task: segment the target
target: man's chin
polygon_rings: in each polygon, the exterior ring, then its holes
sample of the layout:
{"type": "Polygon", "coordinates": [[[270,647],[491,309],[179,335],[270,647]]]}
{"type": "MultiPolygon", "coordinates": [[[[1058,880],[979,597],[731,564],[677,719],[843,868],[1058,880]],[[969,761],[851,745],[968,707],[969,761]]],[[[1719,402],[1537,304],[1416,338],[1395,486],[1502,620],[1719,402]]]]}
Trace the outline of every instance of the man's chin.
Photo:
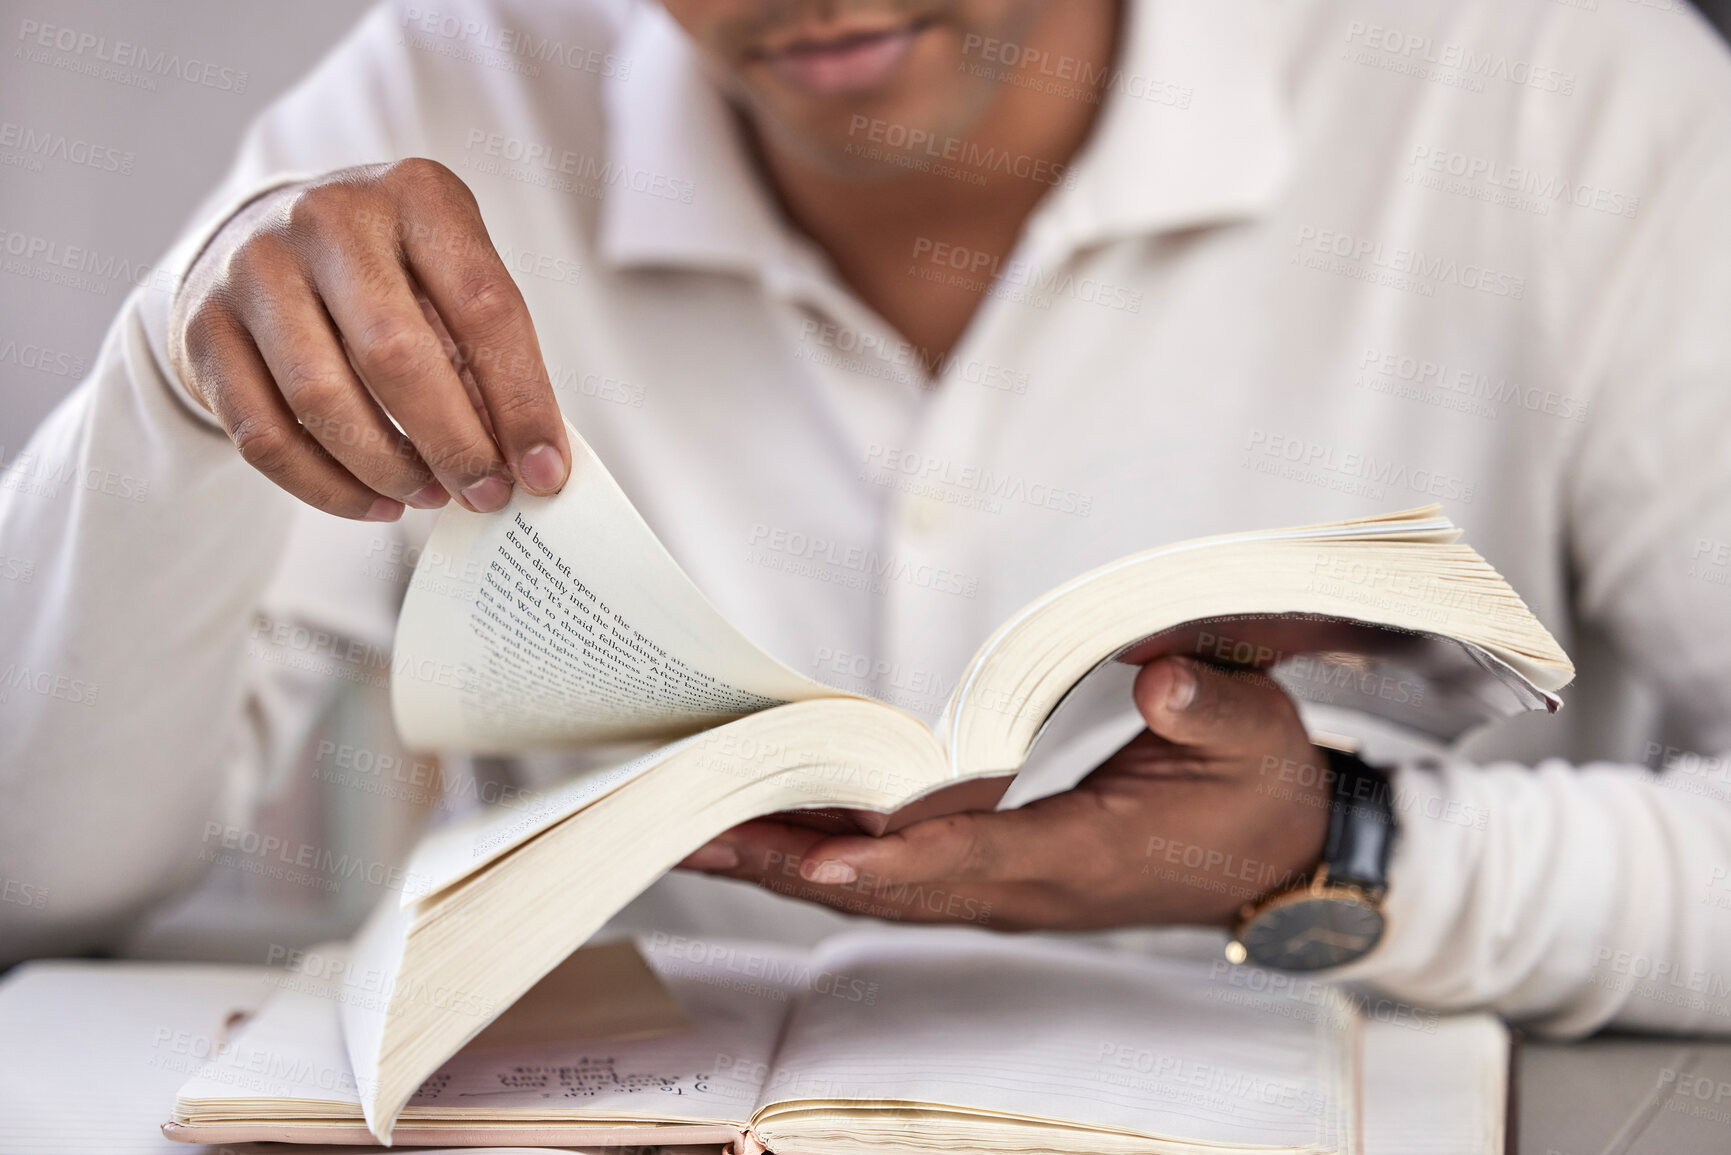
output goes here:
{"type": "MultiPolygon", "coordinates": [[[[943,142],[949,138],[941,129],[922,127],[922,119],[898,111],[896,102],[860,102],[860,111],[843,113],[816,123],[794,124],[778,120],[771,131],[779,148],[805,165],[834,177],[865,183],[898,181],[929,172],[933,164],[942,159],[943,142]]],[[[759,120],[759,130],[766,126],[759,120]]]]}
{"type": "Polygon", "coordinates": [[[837,176],[867,181],[896,180],[928,171],[951,143],[969,132],[999,93],[996,88],[971,81],[958,71],[956,56],[937,29],[927,28],[890,68],[877,61],[853,62],[829,72],[830,63],[817,65],[814,77],[792,77],[776,62],[758,61],[741,74],[734,93],[743,95],[755,128],[802,162],[837,176]]]}

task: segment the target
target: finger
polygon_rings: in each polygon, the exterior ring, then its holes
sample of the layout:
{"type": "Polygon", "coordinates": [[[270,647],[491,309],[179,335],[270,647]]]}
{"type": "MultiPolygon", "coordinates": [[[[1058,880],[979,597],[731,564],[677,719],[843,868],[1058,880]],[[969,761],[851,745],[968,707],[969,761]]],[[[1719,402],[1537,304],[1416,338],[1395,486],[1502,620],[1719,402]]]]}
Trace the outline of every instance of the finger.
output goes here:
{"type": "Polygon", "coordinates": [[[440,343],[443,353],[456,369],[466,394],[489,436],[497,444],[498,439],[492,424],[492,420],[471,369],[462,363],[457,344],[432,303],[423,292],[417,289],[416,298],[424,317],[440,343]]]}
{"type": "Polygon", "coordinates": [[[822,832],[771,820],[758,820],[741,824],[716,837],[680,862],[679,867],[718,873],[759,882],[770,874],[785,871],[795,878],[807,848],[827,837],[822,832]]]}
{"type": "Polygon", "coordinates": [[[1096,845],[1113,817],[1102,809],[1099,797],[1087,790],[1067,791],[1015,810],[966,812],[927,819],[881,837],[833,836],[807,849],[802,876],[814,881],[844,882],[867,876],[902,883],[961,882],[1001,884],[1047,882],[1068,877],[1096,845]]]}
{"type": "Polygon", "coordinates": [[[460,362],[473,373],[499,445],[519,482],[532,493],[549,494],[564,486],[571,458],[564,425],[524,298],[489,239],[478,207],[465,185],[448,173],[405,185],[416,192],[402,207],[411,227],[405,230],[404,249],[407,263],[456,342],[460,362]]]}
{"type": "Polygon", "coordinates": [[[732,829],[689,856],[679,865],[755,884],[780,895],[827,906],[847,913],[889,920],[929,923],[968,922],[983,924],[994,919],[1008,926],[1035,924],[1012,913],[1042,897],[1022,895],[1024,888],[999,886],[991,883],[949,882],[937,886],[903,882],[870,873],[844,877],[808,869],[812,863],[835,863],[820,846],[830,840],[824,833],[779,822],[759,820],[732,829]]]}
{"type": "Polygon", "coordinates": [[[445,358],[436,335],[426,323],[399,266],[374,258],[361,258],[374,267],[358,277],[345,277],[339,285],[324,281],[327,302],[363,379],[383,408],[391,414],[443,486],[469,509],[488,513],[504,507],[510,497],[510,474],[500,453],[474,410],[450,361],[445,358]],[[355,281],[390,287],[361,294],[355,281]]]}
{"type": "Polygon", "coordinates": [[[967,813],[927,819],[881,837],[834,835],[811,847],[801,873],[808,881],[850,883],[863,874],[901,882],[932,882],[940,880],[1004,880],[1004,870],[1011,864],[989,823],[981,823],[975,815],[967,813]]]}
{"type": "Polygon", "coordinates": [[[1185,657],[1164,657],[1143,667],[1135,679],[1133,697],[1150,731],[1171,742],[1229,753],[1249,753],[1285,747],[1292,729],[1299,726],[1296,711],[1285,692],[1264,674],[1247,670],[1225,670],[1185,657]]]}
{"type": "Polygon", "coordinates": [[[696,850],[679,864],[685,868],[702,870],[768,886],[814,883],[821,887],[845,887],[857,881],[859,874],[845,871],[832,855],[818,848],[839,840],[812,828],[771,820],[757,820],[738,825],[696,850]]]}
{"type": "Polygon", "coordinates": [[[236,320],[231,326],[206,321],[188,328],[187,353],[198,374],[222,379],[223,388],[200,391],[245,461],[290,494],[323,511],[350,519],[385,522],[396,520],[403,511],[402,503],[374,492],[331,457],[297,421],[275,385],[268,368],[249,335],[236,320]]]}
{"type": "Polygon", "coordinates": [[[510,473],[416,301],[407,274],[392,249],[359,243],[346,246],[326,246],[311,261],[315,284],[365,384],[386,412],[392,415],[443,486],[465,506],[483,513],[503,508],[510,498],[510,473]]]}
{"type": "Polygon", "coordinates": [[[326,314],[307,285],[307,293],[279,292],[252,295],[242,306],[250,332],[284,399],[301,424],[348,472],[375,491],[418,508],[438,508],[449,498],[408,439],[394,427],[355,373],[326,314]]]}

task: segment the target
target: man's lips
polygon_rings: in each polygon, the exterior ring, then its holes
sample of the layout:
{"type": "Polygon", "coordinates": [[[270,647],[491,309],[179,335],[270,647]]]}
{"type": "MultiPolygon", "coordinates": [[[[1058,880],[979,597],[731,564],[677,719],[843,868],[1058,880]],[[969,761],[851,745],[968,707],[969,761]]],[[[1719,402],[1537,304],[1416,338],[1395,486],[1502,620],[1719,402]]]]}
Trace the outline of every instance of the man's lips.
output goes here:
{"type": "Polygon", "coordinates": [[[781,79],[814,95],[831,96],[869,91],[886,83],[896,71],[927,25],[923,22],[887,30],[848,34],[831,38],[802,40],[766,54],[764,60],[781,79]]]}

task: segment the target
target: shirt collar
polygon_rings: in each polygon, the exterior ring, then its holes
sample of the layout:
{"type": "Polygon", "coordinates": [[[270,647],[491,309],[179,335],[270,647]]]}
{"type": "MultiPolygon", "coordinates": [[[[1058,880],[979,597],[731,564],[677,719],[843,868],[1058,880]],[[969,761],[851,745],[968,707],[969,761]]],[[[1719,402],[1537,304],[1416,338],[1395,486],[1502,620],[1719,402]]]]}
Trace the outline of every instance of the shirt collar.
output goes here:
{"type": "MultiPolygon", "coordinates": [[[[1290,130],[1271,41],[1277,21],[1266,0],[1127,0],[1125,42],[1092,138],[1030,223],[1031,239],[1047,254],[1116,239],[1253,217],[1272,206],[1284,187],[1291,161],[1290,130]]],[[[732,113],[685,35],[657,3],[635,4],[617,51],[632,67],[607,79],[605,98],[610,158],[624,177],[609,190],[600,214],[598,256],[613,267],[674,265],[791,279],[810,274],[819,258],[787,227],[755,167],[732,113]]]]}
{"type": "Polygon", "coordinates": [[[616,53],[631,65],[603,82],[609,158],[624,178],[608,189],[599,216],[598,252],[603,261],[614,266],[669,265],[751,273],[763,270],[767,257],[785,256],[791,235],[757,173],[735,116],[706,72],[693,45],[658,2],[635,3],[616,53]],[[634,179],[651,193],[621,188],[634,179]]]}
{"type": "Polygon", "coordinates": [[[1285,186],[1293,152],[1273,42],[1278,16],[1261,0],[1127,0],[1121,63],[1112,75],[1093,135],[1074,162],[1071,176],[1042,207],[1043,224],[1073,248],[1115,239],[1252,218],[1273,207],[1285,186]]]}

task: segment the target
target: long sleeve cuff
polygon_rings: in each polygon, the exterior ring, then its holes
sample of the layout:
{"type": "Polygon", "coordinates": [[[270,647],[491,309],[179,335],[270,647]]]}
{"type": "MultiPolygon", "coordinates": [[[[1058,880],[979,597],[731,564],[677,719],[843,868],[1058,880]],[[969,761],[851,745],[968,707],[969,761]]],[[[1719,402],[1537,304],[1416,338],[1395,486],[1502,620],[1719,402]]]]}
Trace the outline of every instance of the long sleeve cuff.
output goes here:
{"type": "Polygon", "coordinates": [[[280,188],[314,179],[317,173],[279,173],[240,193],[223,195],[197,217],[203,222],[180,237],[158,265],[155,276],[140,290],[136,304],[143,333],[157,365],[157,376],[182,406],[209,429],[223,432],[219,419],[195,401],[173,368],[167,347],[173,303],[193,264],[227,223],[254,201],[280,188]]]}
{"type": "Polygon", "coordinates": [[[1731,957],[1731,923],[1710,908],[1712,884],[1731,860],[1731,804],[1686,790],[1676,775],[1655,775],[1641,767],[1597,763],[1577,767],[1555,759],[1534,768],[1414,760],[1392,774],[1398,833],[1386,904],[1386,938],[1369,956],[1330,977],[1359,982],[1416,1005],[1444,1009],[1486,1005],[1544,1035],[1578,1036],[1610,1024],[1631,1028],[1716,1033],[1731,1031],[1731,977],[1713,973],[1708,960],[1731,957]]]}

